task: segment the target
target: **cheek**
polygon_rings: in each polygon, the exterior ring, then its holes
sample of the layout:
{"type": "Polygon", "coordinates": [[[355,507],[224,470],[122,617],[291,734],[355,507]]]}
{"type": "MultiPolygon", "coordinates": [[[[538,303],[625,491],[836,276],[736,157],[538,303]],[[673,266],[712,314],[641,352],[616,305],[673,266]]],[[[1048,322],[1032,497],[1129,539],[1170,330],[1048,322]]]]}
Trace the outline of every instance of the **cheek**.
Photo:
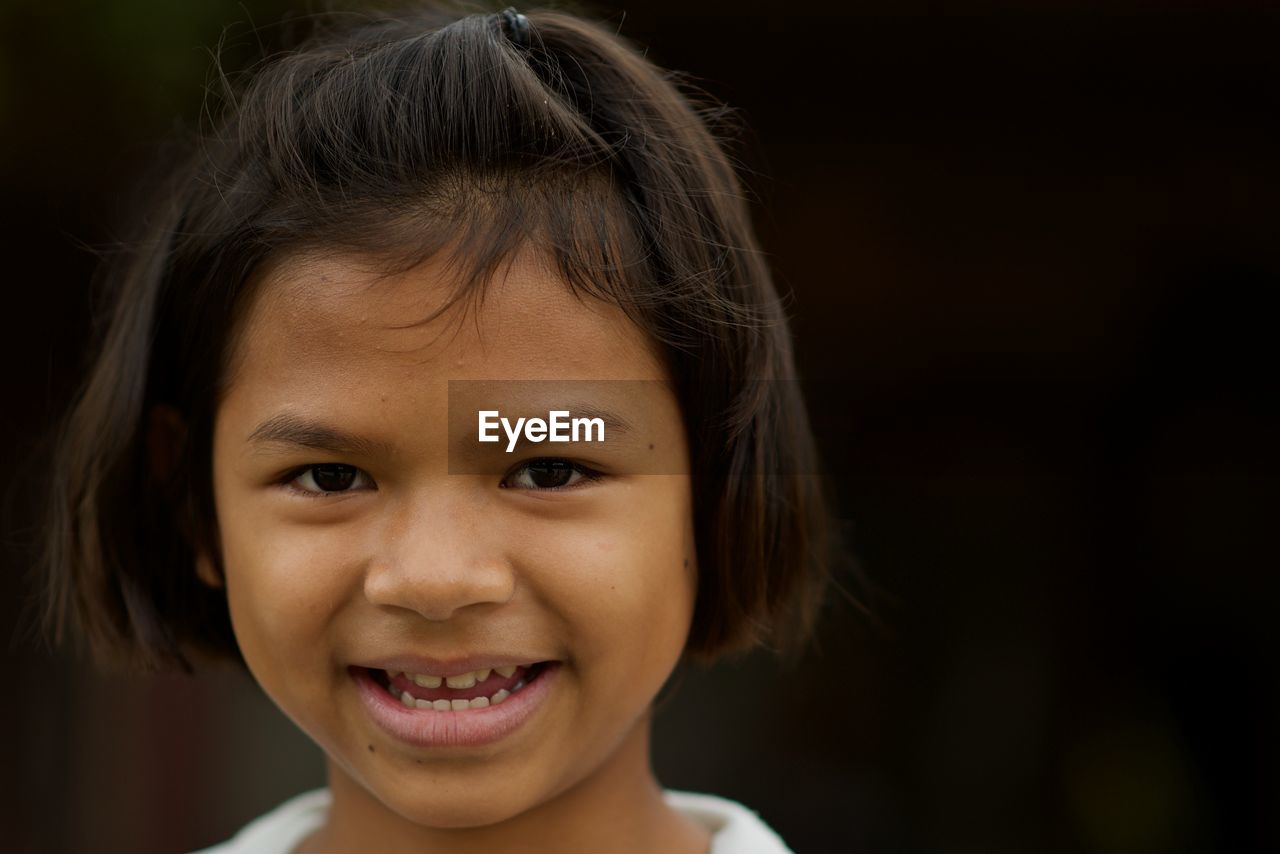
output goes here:
{"type": "Polygon", "coordinates": [[[584,673],[656,692],[678,658],[687,637],[695,596],[691,512],[686,478],[647,475],[614,496],[598,518],[585,520],[552,536],[539,537],[524,551],[532,578],[572,631],[572,649],[584,673]]]}
{"type": "Polygon", "coordinates": [[[267,522],[262,513],[254,513],[247,504],[240,509],[219,507],[228,602],[236,636],[249,667],[270,694],[282,674],[316,663],[315,655],[336,608],[350,588],[357,559],[351,551],[351,538],[342,536],[341,525],[328,528],[267,522]]]}

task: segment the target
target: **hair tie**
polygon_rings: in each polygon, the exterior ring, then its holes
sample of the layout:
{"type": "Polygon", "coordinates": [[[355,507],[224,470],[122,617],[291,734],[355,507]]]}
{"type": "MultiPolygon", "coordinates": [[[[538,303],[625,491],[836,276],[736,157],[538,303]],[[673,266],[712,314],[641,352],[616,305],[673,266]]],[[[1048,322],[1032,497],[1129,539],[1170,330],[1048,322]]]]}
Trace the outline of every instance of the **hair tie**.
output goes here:
{"type": "Polygon", "coordinates": [[[500,26],[512,43],[521,48],[527,48],[530,43],[530,26],[526,16],[516,11],[514,7],[508,7],[500,13],[500,26]]]}

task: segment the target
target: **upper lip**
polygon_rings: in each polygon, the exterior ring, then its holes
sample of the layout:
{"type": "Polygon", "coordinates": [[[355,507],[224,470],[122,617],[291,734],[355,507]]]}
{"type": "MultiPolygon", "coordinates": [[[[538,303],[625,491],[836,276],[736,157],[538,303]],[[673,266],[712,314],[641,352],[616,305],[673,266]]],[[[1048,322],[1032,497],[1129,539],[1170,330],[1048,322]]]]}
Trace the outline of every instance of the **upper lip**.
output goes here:
{"type": "Polygon", "coordinates": [[[445,659],[417,654],[400,654],[363,662],[359,666],[374,669],[447,677],[458,676],[475,671],[506,666],[525,666],[540,662],[554,660],[547,656],[512,654],[474,654],[456,658],[445,659]]]}

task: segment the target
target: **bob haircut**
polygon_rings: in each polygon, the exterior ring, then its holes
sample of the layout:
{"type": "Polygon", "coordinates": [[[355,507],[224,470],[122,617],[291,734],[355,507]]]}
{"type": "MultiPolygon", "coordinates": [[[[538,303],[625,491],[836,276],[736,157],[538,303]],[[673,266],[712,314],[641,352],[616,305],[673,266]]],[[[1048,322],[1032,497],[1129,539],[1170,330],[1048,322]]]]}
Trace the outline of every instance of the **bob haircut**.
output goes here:
{"type": "Polygon", "coordinates": [[[43,555],[44,627],[57,643],[73,628],[99,657],[191,671],[191,656],[240,658],[223,592],[198,581],[194,557],[203,550],[222,573],[211,473],[212,428],[243,317],[257,285],[274,265],[320,253],[365,259],[390,275],[444,251],[457,275],[451,301],[480,298],[487,278],[525,244],[541,249],[573,290],[615,303],[658,344],[674,383],[689,442],[699,577],[687,657],[702,662],[762,645],[795,652],[810,638],[830,571],[832,531],[809,424],[795,378],[788,322],[751,227],[747,200],[716,132],[729,112],[602,26],[562,11],[530,10],[524,23],[512,13],[475,14],[426,7],[323,18],[299,47],[263,63],[244,83],[227,82],[219,118],[180,141],[133,232],[100,268],[107,296],[96,325],[97,357],[56,436],[43,555]],[[183,439],[170,455],[156,450],[155,419],[166,409],[180,415],[183,439]]]}

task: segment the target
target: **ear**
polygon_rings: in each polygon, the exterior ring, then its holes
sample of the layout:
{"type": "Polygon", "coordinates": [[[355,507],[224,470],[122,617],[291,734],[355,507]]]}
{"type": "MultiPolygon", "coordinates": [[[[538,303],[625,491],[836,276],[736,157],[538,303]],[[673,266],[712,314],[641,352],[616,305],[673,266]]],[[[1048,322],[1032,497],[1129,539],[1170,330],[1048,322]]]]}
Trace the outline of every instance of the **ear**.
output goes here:
{"type": "Polygon", "coordinates": [[[212,589],[221,589],[224,585],[223,580],[215,568],[212,560],[207,550],[202,548],[197,551],[196,558],[196,573],[201,582],[212,589]]]}
{"type": "Polygon", "coordinates": [[[185,445],[187,434],[187,425],[178,411],[172,406],[165,404],[158,404],[153,406],[148,414],[147,445],[149,473],[157,481],[163,484],[169,484],[175,471],[185,445]]]}
{"type": "MultiPolygon", "coordinates": [[[[178,410],[168,404],[157,404],[152,407],[148,415],[147,445],[149,472],[154,479],[166,486],[170,484],[185,447],[189,428],[178,410]]],[[[218,589],[224,586],[221,578],[207,549],[197,548],[195,564],[196,576],[208,587],[218,589]]]]}

